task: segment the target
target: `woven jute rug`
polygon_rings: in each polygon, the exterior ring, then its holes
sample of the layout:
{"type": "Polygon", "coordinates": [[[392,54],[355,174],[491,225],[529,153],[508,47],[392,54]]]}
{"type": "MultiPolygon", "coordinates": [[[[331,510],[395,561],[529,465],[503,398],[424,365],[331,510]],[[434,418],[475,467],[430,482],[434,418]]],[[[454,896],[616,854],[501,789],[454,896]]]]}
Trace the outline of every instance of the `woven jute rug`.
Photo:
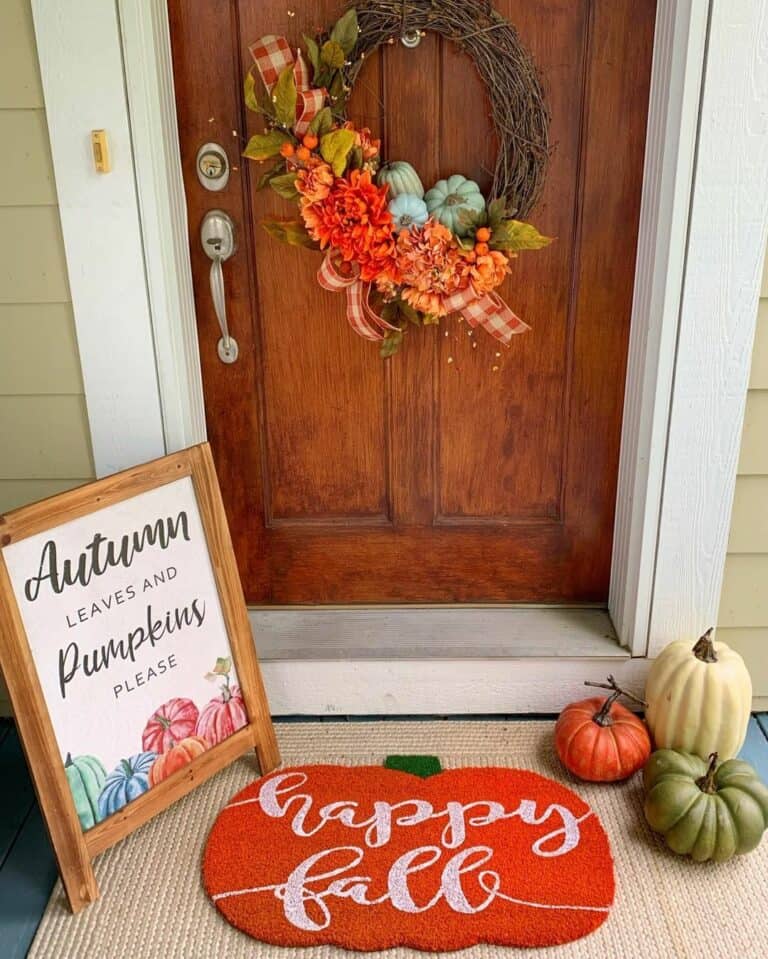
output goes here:
{"type": "MultiPolygon", "coordinates": [[[[551,722],[499,722],[407,722],[278,724],[278,736],[286,765],[314,763],[378,764],[390,753],[430,753],[439,756],[444,768],[467,766],[511,766],[528,769],[561,780],[580,794],[599,816],[609,836],[616,865],[616,902],[606,923],[588,937],[566,945],[533,950],[480,946],[447,955],[478,959],[505,959],[530,954],[542,959],[669,959],[676,957],[719,959],[764,959],[768,954],[768,838],[757,851],[722,865],[698,864],[674,856],[649,832],[643,820],[641,777],[622,785],[589,785],[571,780],[559,764],[552,747],[551,722]]],[[[284,948],[259,943],[226,923],[203,892],[199,869],[206,838],[220,808],[255,776],[255,763],[242,759],[98,859],[95,867],[102,898],[75,917],[69,914],[61,886],[57,883],[29,955],[35,959],[256,959],[329,959],[354,955],[334,947],[284,948]]],[[[398,948],[364,955],[400,959],[438,955],[398,948]]]]}

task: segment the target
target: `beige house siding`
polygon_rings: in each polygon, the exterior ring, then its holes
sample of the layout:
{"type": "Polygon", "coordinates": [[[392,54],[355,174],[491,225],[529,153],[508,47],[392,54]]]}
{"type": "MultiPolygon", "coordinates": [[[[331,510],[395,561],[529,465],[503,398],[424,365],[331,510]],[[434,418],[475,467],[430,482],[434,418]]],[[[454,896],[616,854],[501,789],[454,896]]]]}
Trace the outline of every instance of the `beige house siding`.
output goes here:
{"type": "Polygon", "coordinates": [[[720,607],[718,637],[738,650],[745,658],[753,679],[754,691],[760,707],[768,709],[768,256],[764,272],[739,466],[725,575],[720,607]]]}
{"type": "Polygon", "coordinates": [[[2,171],[0,178],[0,512],[65,489],[92,478],[93,470],[83,390],[67,277],[29,0],[4,0],[0,5],[0,159],[2,171]]]}
{"type": "MultiPolygon", "coordinates": [[[[0,263],[0,513],[82,483],[94,476],[81,375],[73,320],[29,0],[1,0],[0,5],[0,263]]],[[[0,715],[8,712],[5,691],[0,681],[0,715]]]]}

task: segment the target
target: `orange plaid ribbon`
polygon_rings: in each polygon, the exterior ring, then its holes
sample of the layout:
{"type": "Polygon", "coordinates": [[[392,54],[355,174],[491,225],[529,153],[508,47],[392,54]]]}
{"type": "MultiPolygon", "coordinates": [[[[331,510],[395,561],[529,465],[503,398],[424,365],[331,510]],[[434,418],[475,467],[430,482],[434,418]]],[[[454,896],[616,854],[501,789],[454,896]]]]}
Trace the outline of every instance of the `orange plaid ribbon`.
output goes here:
{"type": "Polygon", "coordinates": [[[450,313],[457,312],[474,328],[478,325],[507,346],[513,335],[528,331],[530,327],[513,313],[497,293],[478,294],[471,285],[469,287],[442,300],[443,305],[450,313]]]}
{"type": "Polygon", "coordinates": [[[325,257],[317,275],[318,282],[324,289],[334,292],[346,291],[347,303],[346,317],[348,321],[356,333],[366,339],[379,341],[385,338],[381,330],[396,330],[397,328],[380,317],[369,305],[370,285],[360,280],[359,271],[355,264],[345,264],[351,269],[348,275],[340,271],[329,252],[325,257]]]}
{"type": "Polygon", "coordinates": [[[306,133],[311,122],[323,106],[326,94],[324,89],[310,87],[309,70],[300,50],[294,55],[285,37],[266,34],[248,48],[251,54],[266,88],[270,95],[279,77],[287,67],[293,66],[297,90],[296,123],[294,127],[295,134],[300,137],[306,133]]]}

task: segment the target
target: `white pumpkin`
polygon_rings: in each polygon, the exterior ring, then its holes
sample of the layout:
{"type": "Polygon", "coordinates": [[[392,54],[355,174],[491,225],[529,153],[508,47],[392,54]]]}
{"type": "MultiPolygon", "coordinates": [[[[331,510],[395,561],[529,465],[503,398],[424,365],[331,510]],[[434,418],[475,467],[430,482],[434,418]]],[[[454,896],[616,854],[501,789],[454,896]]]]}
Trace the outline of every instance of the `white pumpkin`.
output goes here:
{"type": "Polygon", "coordinates": [[[673,642],[664,649],[652,665],[647,680],[645,696],[647,703],[646,719],[657,749],[666,748],[692,753],[704,759],[716,751],[721,762],[737,755],[745,739],[750,716],[752,693],[751,679],[741,656],[724,643],[712,641],[711,628],[692,648],[687,641],[673,642]]]}

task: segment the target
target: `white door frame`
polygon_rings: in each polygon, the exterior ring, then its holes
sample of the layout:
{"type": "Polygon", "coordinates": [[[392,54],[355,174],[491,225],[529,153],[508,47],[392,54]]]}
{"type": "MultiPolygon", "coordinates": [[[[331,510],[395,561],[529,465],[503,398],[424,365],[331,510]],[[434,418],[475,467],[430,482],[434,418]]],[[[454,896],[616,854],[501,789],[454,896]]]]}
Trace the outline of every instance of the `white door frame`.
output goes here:
{"type": "MultiPolygon", "coordinates": [[[[768,0],[659,0],[623,429],[609,611],[620,641],[636,659],[651,656],[673,638],[694,636],[717,618],[768,219],[768,123],[768,64],[762,39],[768,26],[768,0]]],[[[101,0],[32,0],[35,24],[96,469],[99,475],[204,439],[205,421],[175,110],[166,4],[163,0],[117,0],[116,7],[101,0]],[[105,127],[114,141],[115,170],[107,176],[94,173],[86,150],[90,128],[105,127]]]]}

